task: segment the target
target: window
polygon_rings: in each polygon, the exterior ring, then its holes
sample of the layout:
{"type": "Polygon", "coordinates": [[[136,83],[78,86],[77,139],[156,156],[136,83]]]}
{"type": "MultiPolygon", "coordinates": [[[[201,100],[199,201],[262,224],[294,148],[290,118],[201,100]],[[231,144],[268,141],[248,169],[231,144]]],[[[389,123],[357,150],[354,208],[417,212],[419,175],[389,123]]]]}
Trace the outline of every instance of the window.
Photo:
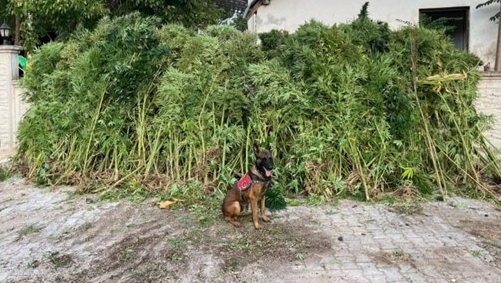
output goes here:
{"type": "Polygon", "coordinates": [[[469,7],[455,7],[453,8],[422,9],[419,10],[420,18],[420,23],[423,24],[433,26],[434,24],[446,26],[446,33],[459,50],[468,50],[468,46],[469,38],[468,40],[469,28],[469,7]]]}

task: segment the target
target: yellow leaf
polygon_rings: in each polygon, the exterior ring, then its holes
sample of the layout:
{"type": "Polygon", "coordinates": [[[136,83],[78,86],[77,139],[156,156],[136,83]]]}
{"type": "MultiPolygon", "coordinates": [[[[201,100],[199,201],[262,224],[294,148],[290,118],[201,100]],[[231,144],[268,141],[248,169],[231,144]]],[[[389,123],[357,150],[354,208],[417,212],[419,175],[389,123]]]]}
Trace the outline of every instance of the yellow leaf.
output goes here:
{"type": "Polygon", "coordinates": [[[169,200],[158,203],[159,204],[159,208],[162,209],[167,209],[171,206],[175,204],[180,200],[176,199],[171,199],[173,200],[169,200]]]}

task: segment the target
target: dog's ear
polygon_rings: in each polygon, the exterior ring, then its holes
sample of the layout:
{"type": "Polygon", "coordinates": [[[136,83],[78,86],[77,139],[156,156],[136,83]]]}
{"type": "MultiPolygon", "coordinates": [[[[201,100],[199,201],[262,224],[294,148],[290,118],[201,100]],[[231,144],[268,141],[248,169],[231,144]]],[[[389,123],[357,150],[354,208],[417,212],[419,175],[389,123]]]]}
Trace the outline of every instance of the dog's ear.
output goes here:
{"type": "Polygon", "coordinates": [[[253,146],[253,150],[255,155],[258,156],[260,150],[259,149],[259,145],[255,142],[253,146]]]}

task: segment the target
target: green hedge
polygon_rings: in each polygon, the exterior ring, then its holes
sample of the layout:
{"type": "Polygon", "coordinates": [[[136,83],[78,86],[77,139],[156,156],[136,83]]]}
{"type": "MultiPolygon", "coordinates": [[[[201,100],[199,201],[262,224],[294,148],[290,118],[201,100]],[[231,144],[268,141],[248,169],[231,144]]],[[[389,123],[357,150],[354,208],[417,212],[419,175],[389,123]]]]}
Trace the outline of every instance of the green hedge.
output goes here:
{"type": "Polygon", "coordinates": [[[78,184],[88,191],[137,189],[158,192],[190,183],[202,184],[206,191],[225,190],[235,174],[243,174],[252,160],[251,145],[253,141],[271,145],[276,158],[275,187],[279,191],[304,192],[329,198],[339,195],[356,195],[369,199],[405,186],[429,194],[438,188],[444,196],[449,189],[458,187],[473,192],[488,192],[480,176],[496,175],[500,172],[481,133],[488,127],[487,118],[477,113],[473,107],[480,75],[476,70],[479,60],[474,55],[456,50],[446,37],[439,32],[410,26],[393,32],[384,24],[362,17],[352,23],[330,27],[314,21],[305,24],[292,34],[275,31],[260,35],[261,45],[257,44],[257,36],[225,26],[212,26],[198,33],[175,25],[161,25],[158,19],[131,14],[120,18],[102,20],[94,31],[80,30],[69,41],[46,44],[30,58],[31,65],[23,81],[31,107],[20,125],[18,160],[26,175],[43,183],[63,183],[78,184]]]}

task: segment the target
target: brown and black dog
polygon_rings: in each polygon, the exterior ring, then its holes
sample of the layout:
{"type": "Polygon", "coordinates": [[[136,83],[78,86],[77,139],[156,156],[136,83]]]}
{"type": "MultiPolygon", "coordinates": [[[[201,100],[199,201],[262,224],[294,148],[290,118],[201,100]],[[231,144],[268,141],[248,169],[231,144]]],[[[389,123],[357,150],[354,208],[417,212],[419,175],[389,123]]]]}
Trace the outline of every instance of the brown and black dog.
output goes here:
{"type": "Polygon", "coordinates": [[[246,175],[241,178],[227,193],[222,204],[222,211],[226,220],[235,226],[240,226],[241,223],[237,221],[237,217],[242,215],[243,208],[247,206],[250,202],[252,213],[252,219],[256,229],[261,229],[258,220],[258,202],[261,201],[261,212],[262,220],[266,222],[270,221],[266,215],[265,206],[265,194],[270,184],[272,178],[273,162],[272,154],[270,149],[260,149],[258,145],[254,144],[253,148],[256,160],[255,162],[246,175]]]}

